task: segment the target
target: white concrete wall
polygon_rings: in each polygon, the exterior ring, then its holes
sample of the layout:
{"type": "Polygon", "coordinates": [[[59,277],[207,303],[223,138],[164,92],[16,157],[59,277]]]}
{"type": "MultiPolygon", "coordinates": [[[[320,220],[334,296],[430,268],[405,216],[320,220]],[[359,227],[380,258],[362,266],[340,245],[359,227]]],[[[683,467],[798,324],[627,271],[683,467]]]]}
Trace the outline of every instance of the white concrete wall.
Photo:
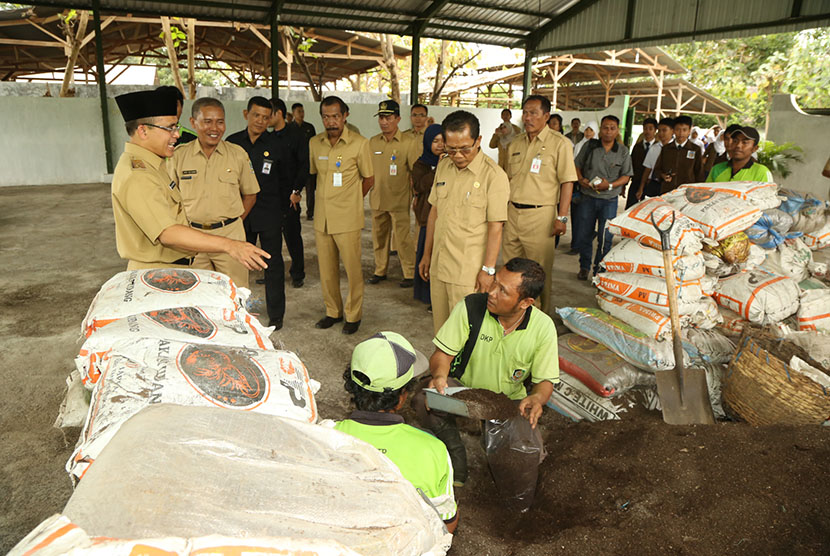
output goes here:
{"type": "Polygon", "coordinates": [[[821,172],[830,155],[830,116],[811,115],[804,112],[798,107],[794,95],[776,95],[773,99],[770,115],[770,121],[767,139],[779,144],[790,141],[803,149],[804,163],[791,165],[793,172],[788,178],[782,179],[777,176],[783,186],[812,194],[819,199],[828,200],[830,193],[830,179],[823,177],[821,172]]]}
{"type": "MultiPolygon", "coordinates": [[[[0,94],[0,121],[6,123],[0,137],[0,186],[65,184],[106,182],[112,178],[106,174],[105,152],[99,102],[96,97],[63,98],[0,94]]],[[[350,108],[349,122],[357,126],[367,138],[379,133],[376,116],[377,103],[352,103],[344,97],[350,108]]],[[[490,137],[500,122],[500,108],[466,108],[480,119],[483,151],[495,159],[498,153],[488,147],[490,137]]],[[[115,164],[123,151],[127,137],[115,99],[108,98],[108,110],[110,119],[113,159],[115,164]]],[[[226,110],[226,125],[228,134],[244,129],[245,123],[242,113],[248,102],[244,100],[223,100],[226,110]]],[[[293,102],[302,102],[305,107],[306,118],[320,133],[323,129],[317,104],[309,100],[301,92],[288,95],[285,101],[289,108],[293,102]]],[[[610,108],[599,112],[562,112],[567,131],[572,117],[579,116],[583,123],[606,114],[622,115],[622,99],[618,98],[610,108]]],[[[432,106],[428,110],[438,123],[456,108],[432,106]]],[[[410,128],[408,105],[403,105],[401,129],[410,128]]],[[[181,122],[189,127],[188,120],[192,101],[186,101],[181,122]]],[[[521,127],[521,112],[514,109],[512,122],[521,127]]],[[[235,93],[229,98],[240,98],[235,93]]],[[[229,96],[226,90],[222,96],[229,96]]],[[[251,90],[255,94],[262,92],[251,90]]]]}

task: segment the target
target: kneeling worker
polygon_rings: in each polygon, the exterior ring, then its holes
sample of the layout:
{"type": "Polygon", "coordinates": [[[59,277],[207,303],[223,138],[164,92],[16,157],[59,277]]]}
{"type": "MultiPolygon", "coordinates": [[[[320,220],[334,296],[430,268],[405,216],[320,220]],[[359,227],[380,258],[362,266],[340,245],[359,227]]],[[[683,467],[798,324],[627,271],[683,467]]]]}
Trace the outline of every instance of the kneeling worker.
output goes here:
{"type": "MultiPolygon", "coordinates": [[[[512,258],[498,271],[488,293],[484,294],[472,294],[457,304],[433,340],[436,349],[430,359],[431,379],[428,386],[443,394],[446,386],[464,386],[484,389],[503,394],[518,402],[519,413],[527,419],[531,429],[535,427],[559,377],[557,336],[554,323],[544,311],[533,306],[545,285],[545,273],[540,264],[529,259],[512,258]],[[533,386],[528,395],[525,383],[529,378],[533,386]],[[471,337],[471,331],[479,322],[478,333],[471,337]],[[467,363],[461,369],[457,362],[465,359],[467,363]]],[[[433,431],[445,444],[452,458],[455,485],[462,486],[467,477],[466,452],[453,418],[428,411],[424,403],[424,397],[420,393],[412,403],[422,425],[433,431]]]]}
{"type": "Polygon", "coordinates": [[[183,208],[181,192],[175,181],[171,181],[166,168],[166,157],[172,156],[175,143],[179,135],[176,96],[169,91],[154,91],[150,90],[119,95],[116,99],[130,137],[114,171],[112,193],[117,249],[120,256],[128,261],[127,270],[151,268],[190,267],[196,253],[226,253],[250,270],[268,268],[263,258],[271,258],[268,253],[246,242],[207,234],[189,227],[183,208]]]}
{"type": "Polygon", "coordinates": [[[414,370],[416,354],[410,343],[402,336],[393,332],[381,332],[354,347],[350,365],[343,374],[345,390],[352,396],[356,409],[349,418],[336,424],[335,428],[373,445],[388,457],[399,469],[402,475],[427,497],[446,525],[449,532],[453,533],[458,523],[457,507],[453,491],[451,462],[444,445],[431,434],[405,424],[403,418],[396,413],[404,404],[415,385],[414,370]]]}

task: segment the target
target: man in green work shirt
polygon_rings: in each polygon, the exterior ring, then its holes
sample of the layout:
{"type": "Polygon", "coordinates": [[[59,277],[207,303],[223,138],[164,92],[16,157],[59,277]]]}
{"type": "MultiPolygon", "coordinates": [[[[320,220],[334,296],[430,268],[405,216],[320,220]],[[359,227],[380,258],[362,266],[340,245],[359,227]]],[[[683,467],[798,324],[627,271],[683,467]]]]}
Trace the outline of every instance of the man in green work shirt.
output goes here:
{"type": "Polygon", "coordinates": [[[706,182],[756,181],[761,182],[772,182],[772,175],[768,168],[754,160],[753,155],[758,149],[758,145],[760,138],[758,131],[754,127],[744,126],[732,132],[728,152],[730,159],[715,165],[706,178],[706,182]]]}
{"type": "MultiPolygon", "coordinates": [[[[530,427],[535,428],[542,411],[559,379],[557,337],[554,323],[546,313],[532,305],[541,293],[545,282],[545,273],[540,264],[531,260],[517,257],[508,261],[496,274],[488,295],[482,322],[466,367],[457,379],[449,377],[454,358],[464,350],[470,335],[470,320],[465,299],[458,303],[433,340],[436,349],[430,359],[431,380],[427,386],[443,393],[447,385],[459,385],[501,393],[518,402],[519,413],[528,420],[530,427]],[[528,395],[525,383],[529,378],[533,387],[528,395]]],[[[445,443],[452,458],[456,484],[462,484],[466,479],[466,453],[453,419],[426,410],[416,395],[413,405],[422,424],[434,432],[445,443]]]]}
{"type": "Polygon", "coordinates": [[[444,445],[431,434],[405,424],[403,418],[396,413],[404,404],[415,385],[414,370],[417,359],[415,350],[403,336],[393,332],[381,332],[355,346],[350,364],[344,373],[344,388],[351,395],[357,409],[347,419],[336,423],[335,428],[373,445],[390,459],[399,469],[402,475],[427,497],[446,525],[451,534],[458,524],[457,507],[453,491],[451,462],[444,445]]]}

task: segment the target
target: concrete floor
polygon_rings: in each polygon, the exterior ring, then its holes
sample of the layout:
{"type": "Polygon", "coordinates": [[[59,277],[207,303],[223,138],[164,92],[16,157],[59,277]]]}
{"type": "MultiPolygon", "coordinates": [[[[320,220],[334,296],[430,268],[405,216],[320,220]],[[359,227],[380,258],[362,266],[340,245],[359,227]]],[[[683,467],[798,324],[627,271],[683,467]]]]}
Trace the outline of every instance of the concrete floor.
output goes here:
{"type": "MultiPolygon", "coordinates": [[[[101,284],[126,266],[116,253],[109,186],[105,184],[0,188],[0,336],[2,340],[0,359],[0,486],[3,504],[0,513],[0,553],[8,550],[43,519],[62,510],[72,491],[64,466],[78,437],[66,437],[53,426],[63,394],[65,381],[81,342],[80,324],[88,306],[101,284]]],[[[396,257],[391,260],[389,280],[366,288],[361,330],[353,336],[342,336],[339,325],[329,330],[316,330],[313,325],[325,313],[320,292],[312,226],[303,218],[307,278],[302,289],[292,289],[288,280],[285,328],[271,336],[276,345],[296,352],[307,365],[311,376],[324,384],[317,398],[321,417],[342,418],[350,411],[340,377],[355,344],[381,330],[401,331],[419,350],[431,355],[432,320],[424,305],[412,299],[412,290],[397,286],[402,274],[396,257]]],[[[552,297],[556,306],[595,306],[593,286],[576,280],[577,257],[564,255],[571,237],[565,236],[557,253],[552,297]]],[[[364,275],[369,277],[373,269],[369,220],[362,236],[364,275]]],[[[263,287],[252,284],[258,274],[251,274],[253,296],[264,299],[263,287]]]]}

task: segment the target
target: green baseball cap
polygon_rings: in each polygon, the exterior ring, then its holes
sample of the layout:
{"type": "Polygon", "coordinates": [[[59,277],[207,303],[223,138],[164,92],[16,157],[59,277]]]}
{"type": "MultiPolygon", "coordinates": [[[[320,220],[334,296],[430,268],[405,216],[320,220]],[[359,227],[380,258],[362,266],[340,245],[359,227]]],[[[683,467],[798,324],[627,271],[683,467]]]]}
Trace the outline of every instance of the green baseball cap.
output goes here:
{"type": "Polygon", "coordinates": [[[357,345],[353,352],[351,360],[351,376],[353,381],[364,389],[375,392],[393,391],[402,388],[415,376],[415,366],[418,359],[417,352],[403,336],[394,332],[385,331],[378,333],[357,345]],[[366,383],[363,376],[355,376],[357,371],[370,381],[366,383]]]}

